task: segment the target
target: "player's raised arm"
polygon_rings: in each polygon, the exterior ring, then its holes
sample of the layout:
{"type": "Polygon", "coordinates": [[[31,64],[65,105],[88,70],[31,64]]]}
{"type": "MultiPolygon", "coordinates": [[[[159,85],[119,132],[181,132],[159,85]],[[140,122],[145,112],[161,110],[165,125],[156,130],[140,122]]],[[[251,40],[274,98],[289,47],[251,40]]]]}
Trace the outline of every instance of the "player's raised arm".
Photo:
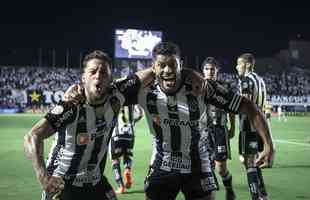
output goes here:
{"type": "Polygon", "coordinates": [[[255,128],[256,128],[264,143],[264,150],[256,161],[256,163],[262,167],[272,167],[274,156],[274,147],[271,135],[270,129],[264,115],[253,102],[246,98],[242,98],[242,100],[240,104],[240,112],[242,112],[246,114],[255,128]]]}
{"type": "Polygon", "coordinates": [[[233,138],[235,134],[235,114],[231,113],[227,114],[229,115],[229,121],[230,125],[229,132],[229,138],[233,138]]]}
{"type": "Polygon", "coordinates": [[[264,143],[264,151],[257,160],[257,164],[265,166],[271,167],[273,163],[274,152],[274,148],[270,131],[269,127],[265,118],[262,113],[254,103],[245,97],[240,96],[239,94],[235,93],[231,90],[225,88],[218,83],[214,81],[208,80],[206,81],[205,98],[205,102],[209,103],[233,113],[242,113],[246,114],[255,128],[256,128],[264,143]]]}
{"type": "Polygon", "coordinates": [[[199,95],[203,93],[205,88],[205,79],[196,71],[192,69],[188,68],[183,68],[183,73],[185,76],[185,82],[190,83],[192,85],[193,91],[194,94],[199,95]]]}
{"type": "Polygon", "coordinates": [[[151,67],[148,68],[143,70],[138,71],[135,73],[138,77],[141,83],[141,86],[144,87],[148,86],[149,84],[153,82],[155,78],[155,73],[154,75],[153,68],[151,67]]]}

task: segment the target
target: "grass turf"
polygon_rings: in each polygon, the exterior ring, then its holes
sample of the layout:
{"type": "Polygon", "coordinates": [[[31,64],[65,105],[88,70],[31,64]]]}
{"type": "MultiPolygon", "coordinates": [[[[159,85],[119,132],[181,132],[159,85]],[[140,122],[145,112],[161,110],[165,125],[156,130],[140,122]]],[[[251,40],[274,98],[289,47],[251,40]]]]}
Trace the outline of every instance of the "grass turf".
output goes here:
{"type": "MultiPolygon", "coordinates": [[[[263,172],[268,191],[272,200],[293,200],[310,199],[310,144],[306,143],[307,138],[310,137],[310,117],[289,117],[287,122],[279,122],[276,117],[272,119],[272,130],[277,150],[275,163],[273,169],[264,169],[263,172]]],[[[30,161],[25,158],[22,147],[24,134],[28,132],[33,124],[40,119],[41,115],[25,114],[15,114],[7,115],[1,114],[0,120],[0,200],[36,200],[40,199],[41,193],[41,188],[36,180],[32,166],[30,161]]],[[[134,177],[134,186],[125,194],[119,196],[119,200],[135,200],[144,199],[143,186],[144,178],[148,170],[148,165],[151,155],[152,146],[151,141],[152,137],[149,133],[146,123],[143,121],[137,124],[136,129],[136,142],[134,150],[134,161],[133,165],[134,177]]],[[[228,162],[230,170],[233,176],[233,183],[239,200],[250,199],[247,184],[246,174],[238,159],[237,144],[238,133],[232,140],[232,151],[233,159],[228,162]]],[[[105,173],[111,184],[115,187],[116,185],[113,179],[110,160],[108,161],[106,167],[105,173]]],[[[218,177],[220,184],[220,189],[217,193],[217,199],[224,199],[223,187],[221,183],[221,179],[218,177]]],[[[47,140],[45,147],[45,155],[47,155],[51,140],[47,140]]],[[[177,199],[183,199],[183,195],[179,195],[177,199]]]]}

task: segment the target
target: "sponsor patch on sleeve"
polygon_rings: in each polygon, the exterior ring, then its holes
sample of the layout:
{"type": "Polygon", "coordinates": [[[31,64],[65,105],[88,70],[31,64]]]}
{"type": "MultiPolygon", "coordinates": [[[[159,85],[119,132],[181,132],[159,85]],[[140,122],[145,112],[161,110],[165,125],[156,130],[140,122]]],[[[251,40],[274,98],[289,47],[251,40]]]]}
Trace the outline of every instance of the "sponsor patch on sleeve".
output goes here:
{"type": "Polygon", "coordinates": [[[52,114],[58,115],[62,114],[64,110],[63,106],[59,105],[55,106],[51,111],[52,114]]]}

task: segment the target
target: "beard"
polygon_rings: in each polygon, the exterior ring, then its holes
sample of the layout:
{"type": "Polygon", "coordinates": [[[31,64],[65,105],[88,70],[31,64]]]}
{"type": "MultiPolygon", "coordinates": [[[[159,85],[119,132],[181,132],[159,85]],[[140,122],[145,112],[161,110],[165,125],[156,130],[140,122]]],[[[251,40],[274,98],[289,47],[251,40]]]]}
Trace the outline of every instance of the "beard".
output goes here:
{"type": "Polygon", "coordinates": [[[158,77],[159,84],[163,92],[168,93],[172,93],[176,91],[179,87],[181,81],[180,74],[181,73],[176,73],[175,75],[171,75],[167,76],[166,75],[162,75],[158,77]]]}
{"type": "Polygon", "coordinates": [[[98,84],[94,83],[84,88],[86,89],[85,92],[87,95],[87,101],[92,104],[95,104],[100,103],[105,99],[104,97],[106,96],[108,89],[109,88],[107,84],[97,83],[98,84]]]}

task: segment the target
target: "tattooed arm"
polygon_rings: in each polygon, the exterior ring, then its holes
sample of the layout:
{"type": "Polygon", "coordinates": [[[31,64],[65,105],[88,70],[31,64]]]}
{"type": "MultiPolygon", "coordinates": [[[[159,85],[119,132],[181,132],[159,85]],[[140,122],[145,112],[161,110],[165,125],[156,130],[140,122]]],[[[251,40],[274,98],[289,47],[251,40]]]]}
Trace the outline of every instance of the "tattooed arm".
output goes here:
{"type": "Polygon", "coordinates": [[[153,82],[155,78],[155,73],[154,75],[153,68],[151,67],[143,70],[138,71],[135,73],[138,77],[141,83],[142,88],[147,86],[153,82]]]}
{"type": "Polygon", "coordinates": [[[44,118],[43,118],[33,126],[29,133],[24,136],[24,150],[27,157],[29,159],[32,161],[33,166],[37,179],[42,186],[44,190],[45,190],[49,193],[54,193],[63,188],[63,180],[59,177],[48,177],[43,155],[44,157],[44,140],[54,134],[55,132],[49,122],[44,118]]]}
{"type": "Polygon", "coordinates": [[[64,185],[62,178],[56,177],[48,176],[43,156],[44,156],[44,140],[54,134],[55,132],[53,128],[47,120],[43,118],[33,126],[29,133],[24,136],[24,150],[27,158],[32,161],[33,166],[37,179],[45,191],[49,193],[55,193],[62,189],[64,185]]]}

